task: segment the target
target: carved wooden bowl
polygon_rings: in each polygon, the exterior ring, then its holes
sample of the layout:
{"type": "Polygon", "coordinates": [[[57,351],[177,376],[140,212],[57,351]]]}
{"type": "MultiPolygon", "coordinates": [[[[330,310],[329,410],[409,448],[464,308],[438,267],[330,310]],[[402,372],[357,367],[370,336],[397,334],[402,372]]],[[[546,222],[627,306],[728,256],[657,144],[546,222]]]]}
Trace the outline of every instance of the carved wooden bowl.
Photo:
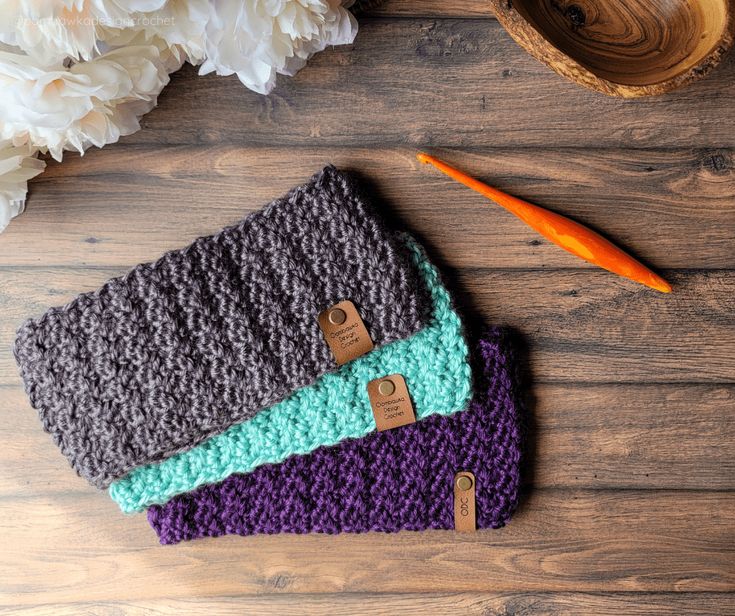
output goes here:
{"type": "Polygon", "coordinates": [[[732,44],[735,33],[735,0],[489,0],[499,21],[516,41],[530,53],[560,74],[582,85],[609,95],[631,97],[661,94],[692,82],[702,77],[718,63],[732,44]]]}

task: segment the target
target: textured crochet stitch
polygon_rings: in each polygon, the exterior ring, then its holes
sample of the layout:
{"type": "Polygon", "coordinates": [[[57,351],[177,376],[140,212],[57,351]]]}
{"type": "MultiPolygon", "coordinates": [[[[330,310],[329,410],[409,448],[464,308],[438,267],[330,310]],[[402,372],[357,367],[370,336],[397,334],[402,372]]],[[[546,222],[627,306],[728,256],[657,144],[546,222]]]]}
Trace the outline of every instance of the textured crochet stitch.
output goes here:
{"type": "Polygon", "coordinates": [[[317,323],[317,313],[346,298],[356,305],[376,346],[403,339],[422,329],[428,317],[431,302],[405,247],[373,212],[347,175],[329,166],[306,183],[241,222],[214,235],[198,239],[185,249],[169,252],[155,262],[139,265],[123,277],[112,279],[95,292],[83,294],[65,306],[51,309],[38,319],[30,319],[19,329],[14,351],[32,405],[37,409],[43,424],[78,473],[102,489],[135,467],[163,460],[193,446],[272,405],[337,367],[317,323]]]}
{"type": "Polygon", "coordinates": [[[148,519],[163,544],[174,544],[184,540],[229,534],[320,533],[446,529],[453,529],[453,477],[458,470],[475,473],[477,528],[498,528],[507,522],[517,506],[520,482],[521,437],[520,408],[513,357],[505,332],[493,328],[479,343],[474,357],[477,373],[477,392],[467,411],[447,417],[436,415],[415,424],[318,449],[309,455],[295,456],[278,465],[266,465],[249,474],[234,475],[215,485],[205,486],[148,510],[148,519]]]}
{"type": "Polygon", "coordinates": [[[125,512],[139,511],[152,504],[163,503],[176,495],[192,490],[201,485],[218,482],[232,474],[248,472],[264,464],[279,462],[292,455],[308,453],[321,446],[335,444],[345,439],[360,437],[376,428],[366,391],[369,380],[395,373],[401,373],[406,381],[418,420],[433,414],[448,414],[465,409],[471,397],[472,386],[467,344],[464,339],[460,318],[454,310],[448,292],[441,284],[437,270],[430,264],[420,245],[404,235],[413,262],[431,293],[432,312],[426,327],[410,338],[392,343],[342,366],[338,372],[324,376],[311,386],[298,391],[285,400],[198,446],[160,463],[137,468],[126,477],[111,484],[110,495],[125,512]]]}

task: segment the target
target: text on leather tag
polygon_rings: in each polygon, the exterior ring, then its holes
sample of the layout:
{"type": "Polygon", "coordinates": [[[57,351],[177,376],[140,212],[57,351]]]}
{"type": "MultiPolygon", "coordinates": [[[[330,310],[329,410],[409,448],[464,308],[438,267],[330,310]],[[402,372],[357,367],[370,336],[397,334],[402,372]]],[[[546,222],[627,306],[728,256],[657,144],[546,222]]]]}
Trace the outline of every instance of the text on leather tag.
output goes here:
{"type": "Polygon", "coordinates": [[[367,385],[368,394],[378,432],[413,423],[415,423],[415,414],[404,378],[399,374],[395,374],[370,381],[367,385]]]}
{"type": "Polygon", "coordinates": [[[476,528],[475,482],[474,474],[462,471],[457,473],[454,478],[454,514],[455,530],[461,532],[474,532],[476,528]]]}
{"type": "Polygon", "coordinates": [[[325,310],[319,314],[318,321],[327,343],[335,358],[336,363],[340,366],[373,350],[374,346],[370,336],[354,304],[348,300],[344,300],[325,310]]]}

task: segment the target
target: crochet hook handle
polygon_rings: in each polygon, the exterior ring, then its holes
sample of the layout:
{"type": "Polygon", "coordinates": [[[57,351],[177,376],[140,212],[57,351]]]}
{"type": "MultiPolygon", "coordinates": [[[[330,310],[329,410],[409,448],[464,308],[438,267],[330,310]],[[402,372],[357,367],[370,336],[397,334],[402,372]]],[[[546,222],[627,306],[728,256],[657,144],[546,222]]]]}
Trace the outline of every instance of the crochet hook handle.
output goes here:
{"type": "Polygon", "coordinates": [[[564,249],[586,261],[629,279],[665,293],[670,293],[673,288],[662,278],[596,232],[572,220],[561,215],[514,197],[481,182],[436,158],[420,152],[416,157],[420,162],[432,165],[450,177],[488,198],[515,215],[547,239],[564,249]]]}

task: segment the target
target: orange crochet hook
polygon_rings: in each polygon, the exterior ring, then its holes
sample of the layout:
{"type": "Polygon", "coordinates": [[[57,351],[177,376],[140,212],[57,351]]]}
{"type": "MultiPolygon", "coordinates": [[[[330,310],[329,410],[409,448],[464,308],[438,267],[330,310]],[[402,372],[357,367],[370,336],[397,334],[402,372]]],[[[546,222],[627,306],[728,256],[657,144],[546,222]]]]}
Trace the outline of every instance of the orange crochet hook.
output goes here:
{"type": "Polygon", "coordinates": [[[420,152],[417,157],[420,162],[432,165],[450,177],[488,198],[515,215],[539,233],[562,248],[586,261],[624,277],[665,293],[669,293],[673,290],[666,281],[599,234],[586,227],[563,216],[502,192],[475,179],[432,156],[420,152]]]}

